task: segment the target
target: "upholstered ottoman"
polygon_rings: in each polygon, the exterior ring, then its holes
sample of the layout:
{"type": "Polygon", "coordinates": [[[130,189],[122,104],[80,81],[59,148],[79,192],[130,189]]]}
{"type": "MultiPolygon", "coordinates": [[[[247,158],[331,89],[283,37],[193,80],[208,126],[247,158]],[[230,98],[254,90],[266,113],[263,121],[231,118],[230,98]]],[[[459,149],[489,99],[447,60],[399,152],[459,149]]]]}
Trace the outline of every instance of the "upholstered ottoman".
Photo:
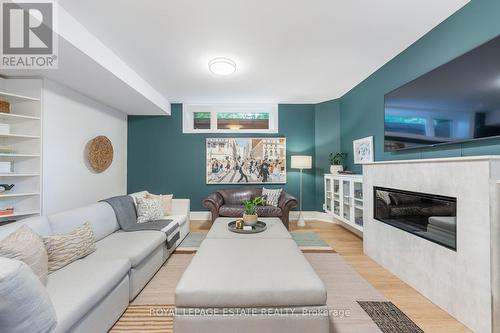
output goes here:
{"type": "Polygon", "coordinates": [[[324,285],[292,239],[282,238],[206,238],[183,275],[177,287],[175,296],[176,310],[174,329],[176,333],[235,333],[289,332],[329,333],[329,322],[326,304],[326,291],[324,285]]]}

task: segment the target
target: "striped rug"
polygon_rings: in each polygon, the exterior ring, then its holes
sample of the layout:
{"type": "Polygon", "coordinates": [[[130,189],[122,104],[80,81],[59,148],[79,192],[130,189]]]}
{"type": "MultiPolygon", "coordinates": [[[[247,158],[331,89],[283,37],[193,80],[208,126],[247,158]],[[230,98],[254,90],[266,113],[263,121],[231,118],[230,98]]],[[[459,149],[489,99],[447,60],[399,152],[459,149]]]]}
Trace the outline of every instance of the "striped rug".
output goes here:
{"type": "MultiPolygon", "coordinates": [[[[379,333],[383,332],[364,310],[357,301],[387,302],[389,301],[347,264],[341,256],[335,253],[307,253],[305,256],[324,283],[327,289],[327,306],[331,309],[330,326],[337,333],[379,333]]],[[[111,330],[112,333],[173,333],[173,305],[175,297],[175,288],[184,271],[191,261],[193,254],[180,254],[174,253],[143,290],[132,302],[124,314],[111,330]]]]}
{"type": "Polygon", "coordinates": [[[165,305],[150,305],[146,304],[138,305],[131,304],[127,309],[120,319],[109,332],[112,333],[173,333],[173,315],[175,307],[171,304],[165,305]]]}

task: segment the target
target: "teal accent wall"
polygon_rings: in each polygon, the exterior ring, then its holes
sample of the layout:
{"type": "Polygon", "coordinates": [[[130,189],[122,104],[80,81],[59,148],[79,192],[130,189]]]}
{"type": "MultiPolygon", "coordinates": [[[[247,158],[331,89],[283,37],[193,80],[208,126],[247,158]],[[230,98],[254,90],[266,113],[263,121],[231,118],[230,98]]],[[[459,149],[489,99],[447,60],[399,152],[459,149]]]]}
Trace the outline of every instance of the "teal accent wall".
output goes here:
{"type": "MultiPolygon", "coordinates": [[[[191,198],[191,210],[196,211],[206,210],[202,205],[202,200],[209,194],[220,188],[234,188],[242,186],[259,186],[257,185],[206,185],[205,174],[205,139],[212,137],[261,137],[266,136],[285,137],[287,141],[287,185],[268,185],[272,188],[282,187],[288,192],[298,198],[299,194],[299,172],[290,168],[290,156],[296,154],[311,155],[315,161],[315,105],[310,104],[292,105],[279,105],[279,134],[268,135],[252,134],[254,135],[182,134],[182,104],[173,104],[171,108],[172,116],[128,116],[128,177],[127,187],[128,193],[145,190],[155,193],[173,193],[176,198],[191,198]]],[[[316,210],[316,169],[304,170],[303,210],[316,210]]]]}
{"type": "Polygon", "coordinates": [[[330,172],[329,154],[332,152],[336,152],[340,151],[341,142],[340,139],[340,100],[331,100],[315,105],[315,153],[316,157],[314,163],[316,175],[316,211],[323,211],[322,205],[324,202],[324,184],[323,175],[330,172]]]}
{"type": "Polygon", "coordinates": [[[384,152],[384,95],[394,89],[445,63],[495,37],[500,33],[500,0],[473,0],[389,62],[341,98],[340,106],[341,110],[341,149],[349,153],[348,166],[352,171],[361,172],[361,166],[353,164],[352,141],[364,137],[374,135],[375,160],[386,160],[466,156],[492,154],[500,154],[500,139],[494,139],[430,148],[411,150],[405,152],[389,153],[384,152]]]}

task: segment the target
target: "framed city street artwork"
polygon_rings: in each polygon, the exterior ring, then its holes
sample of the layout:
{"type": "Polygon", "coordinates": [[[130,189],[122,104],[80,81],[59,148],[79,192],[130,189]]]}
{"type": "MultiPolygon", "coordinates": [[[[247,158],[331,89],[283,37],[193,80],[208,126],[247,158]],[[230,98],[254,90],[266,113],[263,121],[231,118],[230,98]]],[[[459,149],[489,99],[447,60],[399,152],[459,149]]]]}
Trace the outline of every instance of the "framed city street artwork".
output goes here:
{"type": "Polygon", "coordinates": [[[263,184],[267,183],[282,184],[286,183],[286,138],[206,138],[206,184],[263,184]]]}

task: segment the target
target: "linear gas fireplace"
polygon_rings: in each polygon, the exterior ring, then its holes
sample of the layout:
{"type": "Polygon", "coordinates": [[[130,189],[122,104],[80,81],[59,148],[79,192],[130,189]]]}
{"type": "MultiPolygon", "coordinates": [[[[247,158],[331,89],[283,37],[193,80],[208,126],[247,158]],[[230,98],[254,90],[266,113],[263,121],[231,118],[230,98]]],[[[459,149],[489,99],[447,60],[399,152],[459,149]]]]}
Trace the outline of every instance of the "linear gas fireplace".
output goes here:
{"type": "Polygon", "coordinates": [[[402,190],[378,187],[374,187],[374,218],[377,220],[451,249],[456,251],[456,198],[435,195],[422,193],[410,192],[402,190]]]}

